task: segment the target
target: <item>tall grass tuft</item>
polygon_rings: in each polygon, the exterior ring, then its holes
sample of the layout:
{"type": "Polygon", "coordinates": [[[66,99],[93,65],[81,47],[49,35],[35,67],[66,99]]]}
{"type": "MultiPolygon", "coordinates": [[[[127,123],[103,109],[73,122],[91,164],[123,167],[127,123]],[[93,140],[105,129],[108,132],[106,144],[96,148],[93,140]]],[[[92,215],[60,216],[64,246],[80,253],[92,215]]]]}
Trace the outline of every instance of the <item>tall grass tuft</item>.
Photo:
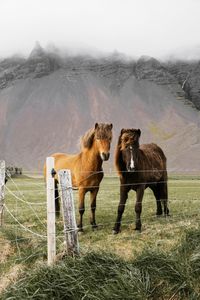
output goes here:
{"type": "Polygon", "coordinates": [[[146,300],[177,299],[184,300],[188,299],[195,300],[200,299],[200,285],[199,280],[200,272],[200,257],[199,253],[200,237],[200,229],[187,232],[185,237],[180,245],[168,253],[159,251],[155,249],[151,250],[147,249],[135,259],[126,261],[113,254],[102,252],[91,252],[84,256],[77,258],[66,257],[61,261],[51,267],[43,266],[32,271],[25,272],[19,280],[15,284],[8,287],[1,296],[1,300],[22,299],[58,299],[110,300],[115,299],[119,300],[124,299],[146,300]]]}

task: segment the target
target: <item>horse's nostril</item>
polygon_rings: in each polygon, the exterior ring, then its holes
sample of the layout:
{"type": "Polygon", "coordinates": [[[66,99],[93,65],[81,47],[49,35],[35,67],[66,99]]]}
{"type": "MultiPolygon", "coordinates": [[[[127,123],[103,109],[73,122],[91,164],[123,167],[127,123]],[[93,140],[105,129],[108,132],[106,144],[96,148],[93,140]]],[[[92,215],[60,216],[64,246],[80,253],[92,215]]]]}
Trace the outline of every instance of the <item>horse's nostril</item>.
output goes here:
{"type": "Polygon", "coordinates": [[[101,155],[102,160],[106,161],[107,160],[109,159],[110,153],[106,153],[102,152],[101,155]]]}
{"type": "Polygon", "coordinates": [[[135,167],[133,166],[130,165],[132,164],[127,164],[127,171],[130,172],[134,171],[135,169],[135,167]]]}

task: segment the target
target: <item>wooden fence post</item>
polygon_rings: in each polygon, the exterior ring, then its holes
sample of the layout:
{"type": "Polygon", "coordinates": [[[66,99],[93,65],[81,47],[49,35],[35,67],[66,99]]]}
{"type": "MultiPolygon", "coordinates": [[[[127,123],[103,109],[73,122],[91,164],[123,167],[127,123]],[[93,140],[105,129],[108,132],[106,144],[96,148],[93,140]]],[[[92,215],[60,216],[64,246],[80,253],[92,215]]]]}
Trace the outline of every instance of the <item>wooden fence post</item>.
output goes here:
{"type": "Polygon", "coordinates": [[[0,161],[0,226],[4,225],[3,224],[4,207],[4,203],[5,189],[5,161],[1,160],[0,161]]]}
{"type": "Polygon", "coordinates": [[[75,212],[73,196],[72,187],[71,174],[70,170],[60,170],[58,173],[59,180],[61,192],[61,196],[63,209],[63,214],[64,228],[65,238],[67,246],[67,251],[69,255],[79,255],[78,231],[78,229],[76,223],[75,212]]]}
{"type": "Polygon", "coordinates": [[[54,158],[52,157],[47,157],[46,162],[46,178],[47,198],[47,238],[48,258],[48,264],[50,265],[55,261],[56,251],[56,239],[55,218],[55,181],[52,175],[52,170],[54,170],[54,158]]]}

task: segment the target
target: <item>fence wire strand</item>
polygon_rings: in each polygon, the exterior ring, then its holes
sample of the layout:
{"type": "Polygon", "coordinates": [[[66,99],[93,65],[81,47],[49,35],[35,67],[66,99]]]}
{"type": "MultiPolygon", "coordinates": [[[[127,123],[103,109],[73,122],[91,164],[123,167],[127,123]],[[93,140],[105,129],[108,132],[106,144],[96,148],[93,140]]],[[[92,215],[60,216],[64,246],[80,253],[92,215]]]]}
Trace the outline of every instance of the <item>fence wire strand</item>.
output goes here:
{"type": "MultiPolygon", "coordinates": [[[[9,242],[14,242],[18,251],[19,260],[28,260],[32,257],[46,255],[46,246],[40,246],[40,253],[34,253],[24,257],[20,249],[21,247],[20,242],[28,239],[34,239],[46,240],[48,236],[36,232],[30,229],[19,221],[18,217],[19,213],[19,206],[18,208],[19,201],[24,204],[28,205],[33,212],[33,214],[44,227],[46,230],[46,225],[39,217],[37,213],[32,206],[44,206],[46,209],[46,202],[33,202],[27,201],[25,196],[15,180],[10,177],[10,180],[15,188],[15,190],[10,189],[7,185],[5,186],[7,193],[16,200],[15,213],[4,203],[5,209],[15,223],[11,225],[16,229],[15,239],[10,239],[9,242]],[[17,233],[17,228],[19,228],[23,231],[30,234],[30,237],[19,237],[17,233]],[[43,248],[45,252],[41,252],[43,248]]],[[[110,229],[110,234],[115,223],[115,219],[117,215],[117,209],[119,202],[119,197],[120,185],[118,176],[116,172],[110,172],[106,179],[118,178],[118,182],[104,182],[103,186],[100,185],[100,191],[97,198],[101,198],[112,193],[116,196],[116,200],[110,200],[105,205],[97,201],[97,211],[99,210],[104,211],[110,214],[112,211],[112,216],[113,220],[107,221],[102,221],[102,215],[99,219],[98,227],[101,229],[110,229]]],[[[161,224],[169,223],[174,230],[186,226],[185,222],[188,222],[188,227],[192,222],[191,218],[194,216],[198,217],[200,213],[200,209],[194,209],[183,204],[181,208],[186,207],[187,211],[179,212],[173,215],[173,211],[169,217],[162,218],[161,224]],[[178,225],[174,223],[178,221],[178,225]]],[[[184,195],[185,199],[179,198],[174,196],[169,198],[168,203],[172,204],[176,202],[189,203],[188,201],[195,201],[195,203],[200,200],[199,195],[191,197],[189,196],[194,194],[194,190],[184,195]]],[[[29,182],[23,182],[23,187],[31,185],[32,188],[22,190],[28,193],[31,192],[39,193],[45,191],[45,187],[44,183],[34,183],[31,178],[29,182]],[[37,187],[36,190],[33,186],[37,187]]],[[[132,208],[132,217],[129,215],[123,218],[121,224],[125,228],[130,226],[129,231],[134,225],[135,220],[134,208],[132,208]]],[[[59,229],[59,233],[56,237],[56,241],[59,243],[58,247],[64,244],[64,233],[70,233],[78,230],[78,228],[68,228],[64,231],[59,229]]],[[[153,228],[159,224],[154,222],[158,218],[150,213],[146,213],[144,217],[141,214],[141,218],[145,229],[146,223],[150,220],[153,228]]],[[[152,206],[152,202],[150,203],[153,194],[147,193],[143,202],[145,208],[152,206]],[[150,200],[147,202],[144,200],[150,200]]],[[[144,182],[123,184],[122,186],[130,186],[134,187],[136,185],[155,184],[158,182],[152,181],[150,182],[144,182]]],[[[157,227],[155,231],[151,233],[152,237],[167,230],[164,225],[162,228],[157,227]]],[[[87,231],[92,226],[86,223],[82,228],[87,231]]],[[[82,186],[79,188],[85,188],[89,189],[99,187],[99,186],[82,186]]],[[[103,171],[89,174],[84,180],[88,179],[92,176],[103,171]]],[[[173,187],[178,190],[181,188],[188,188],[185,186],[178,186],[174,185],[173,187]]],[[[118,236],[119,240],[127,239],[127,236],[118,236]]],[[[90,211],[91,207],[85,207],[85,213],[90,211]]],[[[57,221],[58,228],[62,222],[61,220],[57,221]]],[[[80,248],[84,251],[84,248],[89,246],[84,245],[80,248]]],[[[196,185],[195,189],[199,190],[200,186],[196,185]]],[[[76,200],[78,196],[78,192],[75,193],[76,200]]],[[[136,236],[137,239],[142,239],[141,236],[136,236]]],[[[4,241],[0,241],[0,244],[3,245],[4,241]]],[[[168,181],[163,181],[160,183],[165,183],[168,181]]],[[[153,170],[144,170],[147,172],[153,170]]],[[[158,170],[154,171],[158,173],[158,170]]],[[[31,217],[30,213],[28,217],[31,217]]],[[[112,239],[115,239],[114,235],[112,239]]],[[[168,180],[169,184],[170,180],[168,180]]],[[[143,240],[144,244],[145,240],[143,240]]]]}
{"type": "Polygon", "coordinates": [[[34,232],[22,224],[20,222],[12,213],[8,208],[6,204],[4,204],[4,206],[6,210],[15,221],[15,222],[19,224],[19,226],[23,228],[24,230],[29,232],[34,235],[41,238],[47,238],[47,237],[46,235],[42,235],[35,232],[34,232]]]}

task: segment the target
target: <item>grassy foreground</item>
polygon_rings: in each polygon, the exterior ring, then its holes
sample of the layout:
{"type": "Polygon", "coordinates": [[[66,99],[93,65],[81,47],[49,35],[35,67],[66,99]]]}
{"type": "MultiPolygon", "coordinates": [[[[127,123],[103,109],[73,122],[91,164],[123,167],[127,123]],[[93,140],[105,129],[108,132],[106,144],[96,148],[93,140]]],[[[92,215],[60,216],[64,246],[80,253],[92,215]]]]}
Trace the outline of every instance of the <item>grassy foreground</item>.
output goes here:
{"type": "Polygon", "coordinates": [[[115,255],[106,253],[90,253],[82,257],[74,259],[67,258],[52,267],[43,266],[33,271],[26,272],[17,282],[16,284],[9,287],[2,296],[1,300],[16,299],[84,299],[86,300],[97,299],[101,300],[108,299],[134,299],[138,300],[153,299],[200,299],[200,230],[189,230],[186,235],[180,246],[175,248],[169,253],[152,250],[146,250],[134,260],[125,261],[115,255]]]}
{"type": "MultiPolygon", "coordinates": [[[[130,192],[122,222],[122,232],[116,236],[112,236],[112,229],[116,216],[117,207],[119,199],[119,183],[117,178],[109,177],[104,178],[98,195],[96,216],[99,227],[97,231],[92,231],[89,222],[89,198],[86,199],[86,211],[84,217],[84,233],[79,238],[81,257],[76,259],[66,258],[60,262],[60,255],[64,250],[62,217],[56,222],[58,263],[52,268],[46,267],[46,196],[44,182],[39,178],[19,178],[8,182],[6,193],[6,205],[8,210],[5,214],[5,223],[0,232],[1,255],[0,260],[0,287],[1,299],[53,299],[199,299],[200,287],[199,281],[200,267],[200,224],[199,220],[200,182],[199,178],[188,176],[180,179],[178,176],[169,180],[169,205],[171,217],[167,218],[155,218],[155,201],[150,190],[146,190],[143,202],[142,222],[143,226],[140,234],[134,231],[135,216],[134,212],[135,192],[130,192]]],[[[75,191],[74,196],[77,207],[77,195],[75,191]]]]}

